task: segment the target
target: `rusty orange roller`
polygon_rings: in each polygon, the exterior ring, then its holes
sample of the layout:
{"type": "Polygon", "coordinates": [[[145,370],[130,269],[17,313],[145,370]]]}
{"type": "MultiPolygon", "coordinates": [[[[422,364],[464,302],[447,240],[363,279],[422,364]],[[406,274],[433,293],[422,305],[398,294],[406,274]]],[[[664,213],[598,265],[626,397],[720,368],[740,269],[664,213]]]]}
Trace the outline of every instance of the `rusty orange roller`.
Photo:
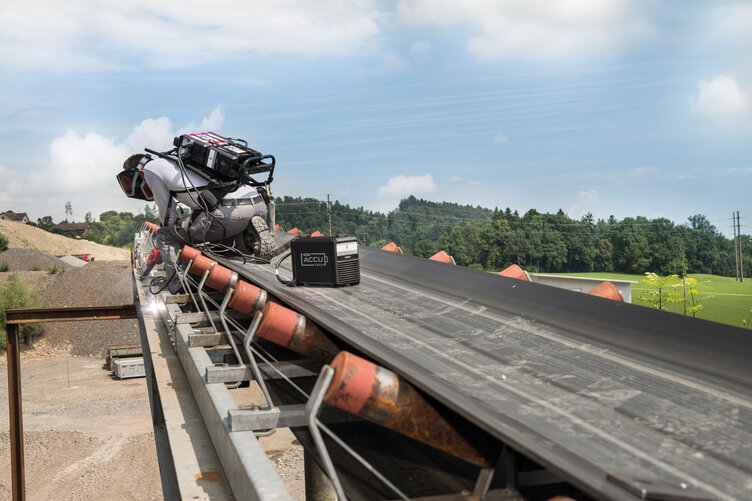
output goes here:
{"type": "Polygon", "coordinates": [[[278,224],[275,224],[275,231],[279,231],[281,232],[283,231],[282,227],[278,224]]]}
{"type": "Polygon", "coordinates": [[[229,302],[229,307],[246,314],[250,315],[260,310],[265,306],[267,299],[267,292],[241,279],[237,284],[229,302]]]}
{"type": "Polygon", "coordinates": [[[587,294],[617,301],[623,302],[624,300],[620,291],[610,282],[604,281],[593,289],[587,294]]]}
{"type": "Polygon", "coordinates": [[[333,342],[314,324],[305,317],[292,310],[273,302],[267,302],[263,309],[263,317],[256,332],[258,336],[280,345],[307,357],[327,363],[332,360],[339,350],[333,342]]]}
{"type": "Polygon", "coordinates": [[[525,281],[529,281],[529,278],[527,274],[522,268],[515,264],[514,263],[497,274],[507,277],[513,278],[525,281]]]}
{"type": "Polygon", "coordinates": [[[310,234],[311,237],[321,237],[324,235],[319,231],[317,230],[310,234]]]}
{"type": "Polygon", "coordinates": [[[482,467],[488,467],[495,441],[478,429],[466,426],[468,433],[462,434],[411,385],[396,374],[371,362],[342,350],[330,364],[335,373],[324,398],[327,403],[472,463],[482,467]]]}
{"type": "Polygon", "coordinates": [[[235,286],[238,280],[238,274],[235,272],[219,264],[215,264],[211,269],[206,281],[206,285],[223,293],[227,288],[235,286]]]}
{"type": "Polygon", "coordinates": [[[286,233],[295,234],[301,234],[302,232],[296,227],[293,228],[286,233]]]}
{"type": "Polygon", "coordinates": [[[186,245],[184,245],[180,253],[180,261],[187,263],[201,255],[201,252],[196,249],[186,245]]]}
{"type": "Polygon", "coordinates": [[[203,255],[199,255],[194,259],[193,263],[189,269],[191,273],[201,276],[206,272],[211,270],[217,263],[209,258],[203,255]]]}

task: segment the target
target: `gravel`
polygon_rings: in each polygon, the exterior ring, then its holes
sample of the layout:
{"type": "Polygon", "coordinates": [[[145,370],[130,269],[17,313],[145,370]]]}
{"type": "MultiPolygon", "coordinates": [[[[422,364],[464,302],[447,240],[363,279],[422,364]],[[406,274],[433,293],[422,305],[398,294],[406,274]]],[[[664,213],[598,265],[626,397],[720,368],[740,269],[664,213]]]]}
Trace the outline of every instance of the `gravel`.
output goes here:
{"type": "MultiPolygon", "coordinates": [[[[70,268],[45,284],[38,294],[45,307],[113,305],[133,303],[131,275],[129,263],[120,261],[96,261],[83,267],[77,268],[70,268]]],[[[137,320],[109,320],[105,321],[60,322],[46,324],[43,342],[49,350],[68,349],[71,355],[97,357],[104,357],[109,345],[140,342],[137,320]]]]}
{"type": "Polygon", "coordinates": [[[35,249],[11,248],[0,254],[0,263],[6,263],[9,267],[9,271],[44,271],[56,267],[64,270],[73,267],[68,263],[59,258],[50,255],[35,249]]]}
{"type": "Polygon", "coordinates": [[[60,259],[70,265],[74,267],[80,267],[84,266],[88,263],[79,258],[74,256],[66,255],[67,256],[62,256],[60,259]]]}

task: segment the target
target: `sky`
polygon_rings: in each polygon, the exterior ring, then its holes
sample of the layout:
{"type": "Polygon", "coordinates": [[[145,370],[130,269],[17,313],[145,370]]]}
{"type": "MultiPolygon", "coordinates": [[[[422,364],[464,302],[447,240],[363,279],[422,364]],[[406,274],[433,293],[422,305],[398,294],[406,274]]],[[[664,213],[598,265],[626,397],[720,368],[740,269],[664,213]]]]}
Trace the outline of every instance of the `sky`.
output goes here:
{"type": "Polygon", "coordinates": [[[531,0],[408,0],[144,1],[77,0],[2,2],[0,6],[0,211],[27,212],[33,220],[46,215],[63,220],[65,201],[71,201],[74,221],[109,210],[140,212],[144,203],[125,198],[114,179],[125,158],[146,148],[168,150],[175,134],[210,131],[247,140],[254,149],[277,157],[273,194],[331,199],[372,210],[391,211],[405,196],[516,210],[559,211],[577,219],[589,211],[597,218],[637,216],[667,217],[680,224],[699,212],[730,236],[732,211],[740,211],[744,234],[752,225],[752,1],[531,0]]]}

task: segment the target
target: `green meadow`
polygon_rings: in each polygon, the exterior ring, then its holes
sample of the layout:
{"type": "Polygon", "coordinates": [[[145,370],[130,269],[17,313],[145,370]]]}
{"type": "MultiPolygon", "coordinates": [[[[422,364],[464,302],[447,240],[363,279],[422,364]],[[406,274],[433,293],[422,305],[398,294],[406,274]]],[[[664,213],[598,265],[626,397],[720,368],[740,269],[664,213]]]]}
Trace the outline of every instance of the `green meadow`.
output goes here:
{"type": "MultiPolygon", "coordinates": [[[[692,274],[687,276],[698,280],[698,297],[707,299],[702,302],[703,308],[697,313],[695,317],[740,327],[744,327],[743,320],[748,319],[752,305],[752,277],[746,278],[743,283],[739,283],[733,278],[702,274],[692,274]]],[[[647,296],[649,285],[639,282],[646,278],[642,275],[637,275],[617,273],[595,273],[552,273],[552,275],[578,276],[592,278],[600,278],[616,280],[628,280],[637,281],[631,287],[633,304],[654,308],[650,303],[639,299],[640,295],[647,296]]],[[[668,304],[664,311],[680,314],[684,312],[683,303],[668,304]]],[[[678,300],[682,301],[682,287],[679,281],[680,286],[672,291],[679,294],[678,300]]]]}

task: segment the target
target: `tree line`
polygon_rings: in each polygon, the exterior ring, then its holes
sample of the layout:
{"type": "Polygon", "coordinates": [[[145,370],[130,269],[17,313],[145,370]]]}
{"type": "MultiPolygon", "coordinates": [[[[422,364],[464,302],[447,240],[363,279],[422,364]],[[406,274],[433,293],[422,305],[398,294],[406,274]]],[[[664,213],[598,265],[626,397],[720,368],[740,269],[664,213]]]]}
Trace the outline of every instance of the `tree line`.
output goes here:
{"type": "MultiPolygon", "coordinates": [[[[453,256],[459,265],[496,272],[514,263],[534,272],[617,272],[637,274],[652,272],[661,274],[704,273],[726,276],[736,276],[734,242],[719,232],[703,214],[693,215],[682,225],[663,218],[629,217],[619,220],[613,217],[597,220],[589,213],[575,220],[560,210],[555,213],[542,213],[532,208],[522,215],[508,208],[504,210],[445,202],[432,202],[411,196],[402,200],[394,211],[383,213],[354,207],[335,201],[329,206],[325,200],[285,196],[276,198],[276,221],[285,231],[295,227],[304,232],[320,231],[328,234],[330,213],[333,234],[353,234],[365,245],[380,247],[392,240],[408,254],[429,257],[442,249],[453,256]]],[[[142,213],[108,211],[100,214],[99,221],[92,221],[84,238],[107,245],[132,246],[133,236],[145,221],[159,223],[156,207],[147,204],[142,213]]],[[[752,237],[742,234],[744,269],[752,273],[752,237]]],[[[52,230],[52,217],[38,219],[37,226],[52,230]]]]}
{"type": "MultiPolygon", "coordinates": [[[[522,215],[508,208],[504,210],[444,202],[432,202],[411,197],[402,200],[396,210],[385,214],[352,207],[335,202],[331,204],[332,232],[356,235],[369,246],[382,246],[392,240],[407,253],[428,258],[440,250],[448,252],[461,265],[495,272],[515,263],[530,271],[551,272],[618,272],[638,274],[653,272],[661,274],[704,273],[726,276],[736,276],[734,242],[726,237],[702,214],[691,216],[685,224],[677,224],[665,218],[629,217],[619,220],[613,217],[597,220],[589,213],[575,220],[560,210],[555,213],[541,213],[532,208],[522,215]]],[[[312,198],[282,197],[277,202],[277,221],[286,231],[294,226],[306,232],[319,231],[326,233],[328,229],[327,203],[312,198]]],[[[742,234],[744,269],[752,271],[752,237],[742,234]]]]}

